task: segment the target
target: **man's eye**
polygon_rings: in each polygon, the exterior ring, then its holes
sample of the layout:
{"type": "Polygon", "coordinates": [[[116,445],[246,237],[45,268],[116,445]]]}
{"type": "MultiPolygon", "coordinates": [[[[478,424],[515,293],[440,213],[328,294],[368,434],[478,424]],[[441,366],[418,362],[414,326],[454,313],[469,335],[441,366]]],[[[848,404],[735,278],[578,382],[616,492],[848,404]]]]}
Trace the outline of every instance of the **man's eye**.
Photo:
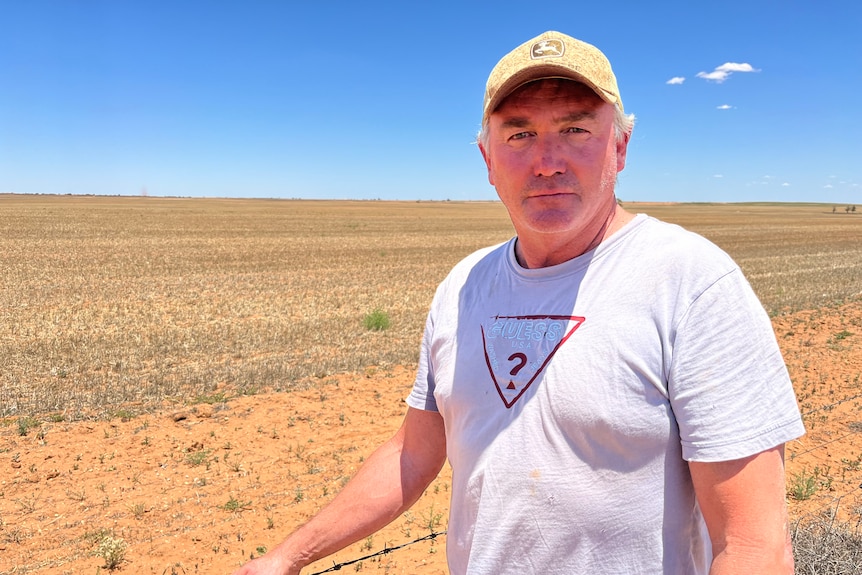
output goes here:
{"type": "Polygon", "coordinates": [[[564,130],[565,133],[588,133],[588,131],[582,128],[576,127],[569,127],[564,130]]]}
{"type": "Polygon", "coordinates": [[[520,132],[513,134],[508,138],[511,140],[520,140],[528,137],[532,134],[529,132],[520,132]]]}

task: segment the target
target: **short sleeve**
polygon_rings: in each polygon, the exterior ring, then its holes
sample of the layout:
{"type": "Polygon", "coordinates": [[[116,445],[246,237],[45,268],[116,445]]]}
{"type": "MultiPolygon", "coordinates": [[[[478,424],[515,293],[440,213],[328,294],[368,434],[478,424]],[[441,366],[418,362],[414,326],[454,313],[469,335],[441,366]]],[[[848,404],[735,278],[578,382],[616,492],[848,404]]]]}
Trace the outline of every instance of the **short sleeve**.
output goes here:
{"type": "Polygon", "coordinates": [[[431,341],[433,334],[433,324],[432,313],[428,313],[420,349],[417,373],[413,388],[406,401],[409,406],[426,411],[438,411],[436,400],[434,396],[435,384],[430,356],[431,341]]]}
{"type": "Polygon", "coordinates": [[[678,423],[684,459],[708,462],[737,459],[761,452],[803,435],[804,429],[793,388],[768,316],[740,270],[736,268],[707,288],[690,306],[677,327],[673,343],[673,357],[668,382],[671,405],[678,423]]]}

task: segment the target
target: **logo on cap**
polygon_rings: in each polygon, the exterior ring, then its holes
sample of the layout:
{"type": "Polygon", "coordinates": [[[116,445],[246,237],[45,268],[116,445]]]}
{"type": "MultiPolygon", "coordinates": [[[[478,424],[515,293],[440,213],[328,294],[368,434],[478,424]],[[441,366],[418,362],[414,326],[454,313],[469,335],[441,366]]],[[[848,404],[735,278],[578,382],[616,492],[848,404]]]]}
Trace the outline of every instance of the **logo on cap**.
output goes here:
{"type": "Polygon", "coordinates": [[[558,57],[564,56],[565,47],[562,41],[557,39],[545,39],[534,44],[531,48],[531,59],[538,59],[558,57]]]}

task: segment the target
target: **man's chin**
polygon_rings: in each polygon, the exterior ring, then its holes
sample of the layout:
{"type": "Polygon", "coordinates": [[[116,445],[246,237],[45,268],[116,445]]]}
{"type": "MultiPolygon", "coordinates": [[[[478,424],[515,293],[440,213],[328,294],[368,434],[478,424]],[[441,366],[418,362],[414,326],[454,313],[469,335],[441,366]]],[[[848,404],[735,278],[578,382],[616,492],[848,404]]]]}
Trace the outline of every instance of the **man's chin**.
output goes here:
{"type": "Polygon", "coordinates": [[[525,223],[533,232],[553,234],[570,230],[575,224],[578,214],[571,210],[557,209],[546,209],[529,214],[525,219],[525,223]]]}

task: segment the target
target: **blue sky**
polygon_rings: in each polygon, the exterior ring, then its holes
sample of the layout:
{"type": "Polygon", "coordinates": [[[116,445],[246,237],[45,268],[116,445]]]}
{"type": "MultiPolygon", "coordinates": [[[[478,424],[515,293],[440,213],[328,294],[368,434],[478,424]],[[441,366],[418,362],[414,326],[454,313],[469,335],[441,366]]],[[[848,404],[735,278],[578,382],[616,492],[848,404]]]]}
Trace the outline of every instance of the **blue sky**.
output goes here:
{"type": "Polygon", "coordinates": [[[862,203],[862,156],[858,135],[862,130],[862,4],[855,0],[555,2],[543,4],[505,1],[363,2],[92,0],[0,0],[0,192],[241,197],[494,200],[474,138],[479,126],[484,85],[491,68],[508,50],[548,29],[559,30],[599,46],[613,63],[627,112],[636,113],[637,123],[617,192],[623,201],[772,201],[862,203]]]}

